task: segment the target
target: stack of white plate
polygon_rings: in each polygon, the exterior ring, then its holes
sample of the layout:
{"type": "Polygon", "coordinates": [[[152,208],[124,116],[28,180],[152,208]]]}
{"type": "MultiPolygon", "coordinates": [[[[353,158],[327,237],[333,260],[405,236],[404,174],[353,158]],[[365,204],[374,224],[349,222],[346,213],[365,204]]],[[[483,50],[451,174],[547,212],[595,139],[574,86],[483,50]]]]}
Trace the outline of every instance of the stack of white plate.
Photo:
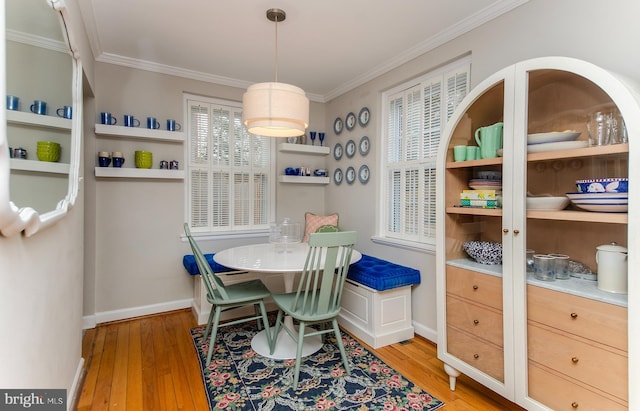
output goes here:
{"type": "Polygon", "coordinates": [[[478,190],[495,190],[496,192],[501,191],[502,187],[502,181],[495,179],[489,179],[479,178],[477,179],[473,179],[469,180],[468,185],[471,189],[478,190]]]}
{"type": "Polygon", "coordinates": [[[588,146],[588,141],[584,140],[575,141],[581,133],[574,130],[568,130],[561,132],[550,132],[544,133],[528,134],[527,143],[527,152],[530,153],[544,152],[549,151],[574,149],[579,148],[583,148],[588,146]]]}
{"type": "Polygon", "coordinates": [[[602,192],[596,193],[568,193],[566,194],[574,205],[584,210],[598,212],[628,212],[628,193],[602,192]]]}

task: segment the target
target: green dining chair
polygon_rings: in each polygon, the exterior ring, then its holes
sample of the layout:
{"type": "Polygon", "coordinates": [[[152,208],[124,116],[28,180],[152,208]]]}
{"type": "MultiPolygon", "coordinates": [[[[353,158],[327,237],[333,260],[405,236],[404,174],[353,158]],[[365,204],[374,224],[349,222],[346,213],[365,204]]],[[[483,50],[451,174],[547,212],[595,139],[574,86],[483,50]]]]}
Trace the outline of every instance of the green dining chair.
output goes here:
{"type": "Polygon", "coordinates": [[[297,341],[296,361],[295,365],[293,387],[297,388],[299,379],[303,341],[305,337],[334,333],[346,372],[350,375],[350,369],[343,344],[337,318],[341,308],[341,298],[350,263],[353,247],[356,240],[356,232],[350,231],[328,233],[311,233],[309,239],[309,249],[298,286],[297,291],[284,294],[273,294],[272,297],[279,308],[270,347],[271,355],[275,350],[279,333],[282,326],[292,338],[297,341]],[[291,316],[298,324],[298,333],[284,325],[283,315],[291,316]],[[315,324],[322,326],[317,329],[307,327],[315,324]],[[324,328],[328,323],[332,324],[330,328],[324,328]]]}
{"type": "Polygon", "coordinates": [[[193,238],[187,223],[184,223],[184,230],[189,242],[199,270],[207,290],[207,299],[212,306],[203,338],[206,339],[211,329],[211,335],[206,363],[207,367],[211,360],[217,332],[219,327],[238,324],[256,320],[260,330],[261,322],[265,329],[268,343],[271,347],[271,335],[264,300],[272,294],[259,279],[228,285],[224,285],[220,278],[215,275],[195,240],[193,238]],[[255,310],[255,316],[245,317],[231,321],[220,323],[221,313],[232,309],[253,305],[255,310]]]}

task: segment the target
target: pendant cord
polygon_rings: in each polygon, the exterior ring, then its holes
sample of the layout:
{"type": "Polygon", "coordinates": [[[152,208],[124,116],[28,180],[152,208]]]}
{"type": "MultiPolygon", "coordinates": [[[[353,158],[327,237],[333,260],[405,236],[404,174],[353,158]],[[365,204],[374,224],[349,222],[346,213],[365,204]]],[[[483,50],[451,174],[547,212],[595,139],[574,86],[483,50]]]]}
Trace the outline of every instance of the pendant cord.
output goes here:
{"type": "Polygon", "coordinates": [[[275,20],[275,82],[278,82],[278,20],[276,15],[275,20]]]}

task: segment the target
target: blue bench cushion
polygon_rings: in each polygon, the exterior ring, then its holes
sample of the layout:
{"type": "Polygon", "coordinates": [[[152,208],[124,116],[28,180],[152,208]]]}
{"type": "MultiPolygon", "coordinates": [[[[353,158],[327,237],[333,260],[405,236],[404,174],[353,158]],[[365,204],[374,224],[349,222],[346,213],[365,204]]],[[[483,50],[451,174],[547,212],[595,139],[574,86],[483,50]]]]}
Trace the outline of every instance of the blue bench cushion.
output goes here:
{"type": "MultiPolygon", "coordinates": [[[[189,274],[194,275],[199,275],[200,273],[194,255],[188,254],[190,255],[184,255],[183,260],[183,265],[189,274]]],[[[217,263],[213,260],[214,254],[204,254],[207,261],[211,267],[214,273],[219,273],[232,271],[236,271],[236,270],[223,266],[217,263]]]]}
{"type": "Polygon", "coordinates": [[[351,265],[348,272],[347,278],[353,281],[379,291],[420,283],[420,271],[409,267],[403,266],[384,260],[363,254],[361,260],[351,265]]]}

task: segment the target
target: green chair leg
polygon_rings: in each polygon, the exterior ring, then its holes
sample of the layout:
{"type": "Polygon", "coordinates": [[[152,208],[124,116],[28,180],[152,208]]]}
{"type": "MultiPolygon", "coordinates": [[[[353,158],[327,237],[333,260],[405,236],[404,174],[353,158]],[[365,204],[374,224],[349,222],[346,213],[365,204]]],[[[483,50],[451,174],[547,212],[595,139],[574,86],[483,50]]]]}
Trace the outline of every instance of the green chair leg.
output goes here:
{"type": "Polygon", "coordinates": [[[215,344],[215,340],[217,336],[218,327],[221,313],[221,309],[219,306],[215,306],[215,314],[214,318],[213,329],[211,333],[209,348],[207,358],[206,365],[209,367],[213,352],[213,348],[215,344]]]}
{"type": "Polygon", "coordinates": [[[294,372],[294,378],[293,387],[298,388],[299,374],[300,367],[301,365],[302,351],[304,340],[304,335],[305,323],[301,321],[298,326],[299,328],[297,344],[296,360],[294,372]]]}
{"type": "Polygon", "coordinates": [[[341,333],[338,324],[337,320],[334,318],[332,322],[334,333],[336,338],[336,342],[340,351],[345,370],[348,376],[350,374],[350,369],[345,350],[341,337],[341,333]]]}
{"type": "Polygon", "coordinates": [[[268,321],[267,313],[266,308],[263,301],[260,301],[259,304],[261,315],[262,320],[257,320],[258,324],[263,323],[264,327],[266,333],[268,345],[270,350],[271,350],[272,345],[275,346],[272,342],[273,337],[270,332],[270,327],[268,321]]]}
{"type": "Polygon", "coordinates": [[[277,316],[272,337],[271,338],[271,342],[269,346],[271,355],[273,354],[275,350],[275,346],[279,335],[280,329],[282,323],[283,313],[281,310],[279,310],[277,316]]]}

